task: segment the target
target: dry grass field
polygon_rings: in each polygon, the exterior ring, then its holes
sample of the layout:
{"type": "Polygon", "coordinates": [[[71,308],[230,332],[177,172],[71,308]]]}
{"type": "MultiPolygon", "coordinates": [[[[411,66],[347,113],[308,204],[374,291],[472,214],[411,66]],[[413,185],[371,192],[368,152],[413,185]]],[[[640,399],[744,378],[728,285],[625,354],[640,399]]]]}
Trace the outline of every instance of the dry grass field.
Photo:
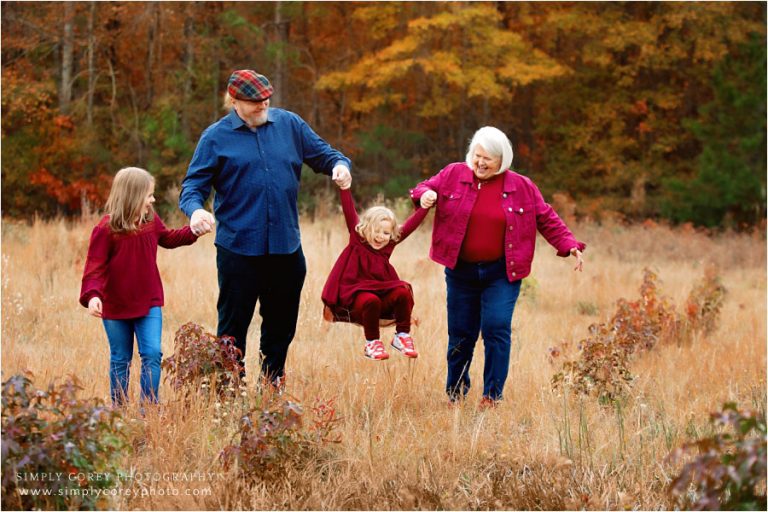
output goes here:
{"type": "MultiPolygon", "coordinates": [[[[536,283],[519,301],[514,317],[512,361],[502,406],[482,413],[477,408],[482,386],[482,341],[478,341],[469,400],[460,408],[449,408],[443,391],[447,337],[443,268],[428,259],[430,228],[425,225],[394,252],[393,261],[402,278],[413,283],[419,325],[412,331],[421,357],[410,361],[395,353],[387,362],[373,362],[362,358],[362,328],[322,322],[320,294],[324,281],[347,237],[341,216],[302,223],[302,235],[308,266],[298,330],[288,358],[288,393],[302,404],[311,405],[316,398],[335,400],[341,442],[325,447],[318,458],[288,469],[280,479],[245,482],[222,468],[217,457],[237,430],[237,410],[215,422],[216,405],[204,401],[183,409],[166,381],[160,389],[165,413],[140,416],[134,404],[126,413],[132,426],[134,450],[126,454],[121,466],[141,472],[172,473],[215,472],[206,482],[162,481],[150,484],[176,490],[177,496],[154,494],[112,499],[109,509],[212,509],[667,509],[675,506],[665,489],[674,470],[664,458],[685,440],[710,433],[707,414],[731,400],[743,407],[764,410],[766,402],[766,242],[763,233],[708,236],[691,230],[662,227],[580,224],[570,226],[587,245],[584,273],[573,272],[573,258],[562,259],[540,238],[532,275],[536,283]],[[548,361],[548,348],[562,341],[586,338],[588,325],[609,319],[619,298],[636,299],[645,266],[658,273],[662,292],[676,305],[682,304],[707,263],[717,264],[728,292],[716,333],[685,346],[660,346],[636,359],[632,370],[638,377],[629,400],[620,407],[600,406],[594,398],[580,398],[552,390],[550,382],[557,368],[548,361]]],[[[100,321],[89,316],[77,301],[89,235],[95,219],[74,222],[2,223],[2,380],[23,369],[31,370],[39,387],[72,373],[82,381],[85,396],[108,397],[108,344],[100,321]]],[[[217,285],[212,235],[192,246],[159,253],[158,261],[165,288],[163,354],[172,355],[174,331],[190,320],[215,333],[217,285]]],[[[247,367],[250,373],[257,367],[258,314],[251,327],[247,367]]],[[[138,354],[132,370],[131,396],[138,397],[138,354]]]]}

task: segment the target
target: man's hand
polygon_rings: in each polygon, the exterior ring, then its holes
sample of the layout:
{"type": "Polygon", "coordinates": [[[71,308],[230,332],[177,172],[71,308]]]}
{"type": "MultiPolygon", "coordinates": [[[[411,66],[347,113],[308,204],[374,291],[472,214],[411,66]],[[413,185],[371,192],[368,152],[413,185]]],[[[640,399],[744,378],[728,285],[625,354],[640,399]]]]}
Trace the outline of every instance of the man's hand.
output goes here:
{"type": "Polygon", "coordinates": [[[89,314],[96,317],[102,317],[102,300],[98,297],[93,297],[88,301],[88,306],[89,314]]]}
{"type": "Polygon", "coordinates": [[[428,190],[421,196],[420,200],[420,204],[422,208],[427,209],[431,208],[436,202],[437,196],[436,192],[432,190],[428,190]]]}
{"type": "Polygon", "coordinates": [[[349,168],[345,165],[339,164],[334,167],[332,171],[332,179],[337,185],[340,189],[345,190],[350,188],[352,180],[351,174],[349,168]]]}
{"type": "Polygon", "coordinates": [[[190,227],[193,233],[197,236],[201,236],[212,231],[215,224],[215,219],[212,214],[204,209],[196,209],[193,213],[190,219],[190,227]]]}

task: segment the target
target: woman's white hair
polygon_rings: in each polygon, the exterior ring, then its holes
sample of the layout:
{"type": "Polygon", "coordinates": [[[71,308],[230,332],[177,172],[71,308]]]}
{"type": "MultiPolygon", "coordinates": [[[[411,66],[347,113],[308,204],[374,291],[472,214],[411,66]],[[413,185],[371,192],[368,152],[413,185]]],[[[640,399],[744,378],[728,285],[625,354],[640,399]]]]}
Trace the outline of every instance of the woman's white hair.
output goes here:
{"type": "Polygon", "coordinates": [[[496,173],[499,174],[510,168],[513,160],[513,152],[511,143],[506,135],[500,130],[494,127],[489,126],[485,126],[476,131],[469,145],[466,157],[466,162],[469,167],[472,167],[472,162],[477,144],[482,146],[485,151],[493,157],[501,158],[500,170],[496,173]]]}

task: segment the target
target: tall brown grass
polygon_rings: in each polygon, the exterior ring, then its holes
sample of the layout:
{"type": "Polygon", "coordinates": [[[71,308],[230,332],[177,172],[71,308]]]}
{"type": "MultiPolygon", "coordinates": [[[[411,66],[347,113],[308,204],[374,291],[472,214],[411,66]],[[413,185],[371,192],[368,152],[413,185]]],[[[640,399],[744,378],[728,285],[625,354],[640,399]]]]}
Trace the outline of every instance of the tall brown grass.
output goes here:
{"type": "MultiPolygon", "coordinates": [[[[461,408],[449,408],[444,394],[446,333],[445,288],[442,267],[428,260],[430,229],[425,225],[394,252],[393,261],[402,278],[414,284],[418,324],[413,333],[421,357],[410,361],[395,354],[385,363],[362,358],[362,330],[357,326],[323,323],[320,295],[324,280],[348,236],[340,216],[302,223],[302,236],[308,267],[297,333],[288,358],[288,392],[299,401],[310,406],[314,398],[335,399],[341,443],[328,447],[319,458],[291,468],[278,480],[243,481],[223,470],[217,455],[232,439],[238,421],[221,422],[215,404],[203,400],[184,409],[166,381],[161,387],[164,414],[141,417],[135,405],[128,409],[135,449],[124,457],[125,470],[164,473],[214,472],[218,477],[202,483],[164,482],[153,484],[178,489],[178,496],[116,497],[110,505],[118,509],[653,509],[673,507],[665,490],[673,470],[663,460],[673,448],[707,430],[707,413],[727,401],[764,410],[766,399],[766,244],[763,234],[727,234],[711,237],[696,231],[659,226],[575,225],[574,231],[589,244],[584,273],[574,273],[572,259],[561,259],[540,239],[532,274],[536,285],[519,300],[514,318],[512,361],[502,406],[482,413],[476,408],[482,386],[482,341],[478,342],[469,399],[461,408]],[[584,338],[589,325],[607,319],[617,298],[636,299],[644,266],[657,271],[663,293],[681,305],[708,263],[717,263],[728,293],[717,332],[686,346],[663,346],[639,358],[632,369],[639,377],[630,400],[614,408],[552,391],[547,348],[559,342],[584,338]],[[202,486],[210,488],[210,495],[186,495],[202,486]]],[[[89,316],[76,300],[93,218],[78,222],[2,223],[2,379],[27,368],[33,372],[39,385],[69,373],[79,376],[87,394],[108,398],[108,346],[100,321],[89,316]]],[[[191,320],[215,333],[217,286],[213,240],[210,235],[191,247],[159,252],[158,262],[165,286],[163,353],[170,356],[175,329],[191,320]]],[[[255,373],[260,321],[257,313],[249,334],[248,372],[255,373]]],[[[137,397],[138,357],[132,369],[131,396],[137,397]]]]}

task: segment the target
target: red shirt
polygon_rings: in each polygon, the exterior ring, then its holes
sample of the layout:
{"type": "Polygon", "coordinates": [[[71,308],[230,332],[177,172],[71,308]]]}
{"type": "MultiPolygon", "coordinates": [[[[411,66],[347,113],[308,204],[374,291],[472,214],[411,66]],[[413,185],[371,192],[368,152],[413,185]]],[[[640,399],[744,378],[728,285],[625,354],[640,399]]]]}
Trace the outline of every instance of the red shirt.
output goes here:
{"type": "Polygon", "coordinates": [[[398,242],[391,241],[388,245],[379,250],[373,248],[354,230],[359,221],[351,193],[349,189],[340,191],[341,203],[350,237],[349,243],[339,256],[330,273],[322,293],[322,299],[337,321],[348,319],[351,306],[357,293],[363,291],[383,294],[399,286],[406,286],[410,291],[410,284],[401,280],[389,260],[396,245],[406,239],[420,224],[427,215],[429,210],[419,208],[401,225],[401,235],[398,242]]]}
{"type": "Polygon", "coordinates": [[[103,217],[92,232],[81,287],[80,302],[85,308],[92,297],[100,297],[103,306],[102,319],[125,319],[142,317],[147,315],[151,307],[165,305],[162,285],[156,259],[158,245],[169,249],[194,243],[197,239],[188,226],[175,230],[168,230],[156,213],[153,220],[141,225],[136,233],[113,233],[110,228],[108,216],[103,217]]]}
{"type": "Polygon", "coordinates": [[[506,220],[503,208],[502,199],[504,179],[502,175],[498,175],[486,181],[476,180],[472,187],[478,190],[478,196],[470,214],[466,233],[459,254],[459,259],[468,262],[489,262],[498,260],[503,257],[506,220]]]}

